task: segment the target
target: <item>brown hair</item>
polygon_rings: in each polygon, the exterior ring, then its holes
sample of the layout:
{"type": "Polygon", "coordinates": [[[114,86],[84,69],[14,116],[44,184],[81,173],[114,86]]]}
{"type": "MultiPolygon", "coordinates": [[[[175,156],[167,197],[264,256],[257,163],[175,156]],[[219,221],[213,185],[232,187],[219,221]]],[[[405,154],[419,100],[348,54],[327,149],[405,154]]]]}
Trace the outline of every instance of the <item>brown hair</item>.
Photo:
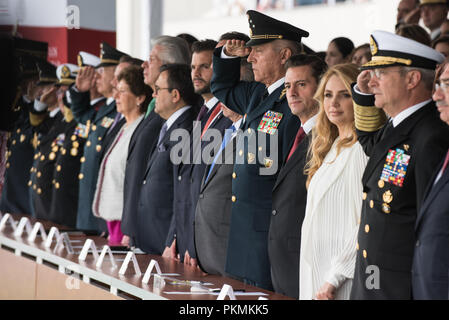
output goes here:
{"type": "Polygon", "coordinates": [[[145,96],[145,100],[139,105],[140,113],[145,113],[150,102],[152,98],[152,89],[144,83],[143,69],[139,66],[135,65],[131,65],[122,70],[117,77],[117,81],[123,80],[129,87],[131,92],[136,96],[145,96]]]}
{"type": "Polygon", "coordinates": [[[428,46],[431,46],[431,39],[429,34],[425,29],[420,26],[416,24],[404,24],[399,27],[396,32],[397,35],[414,40],[428,46]]]}

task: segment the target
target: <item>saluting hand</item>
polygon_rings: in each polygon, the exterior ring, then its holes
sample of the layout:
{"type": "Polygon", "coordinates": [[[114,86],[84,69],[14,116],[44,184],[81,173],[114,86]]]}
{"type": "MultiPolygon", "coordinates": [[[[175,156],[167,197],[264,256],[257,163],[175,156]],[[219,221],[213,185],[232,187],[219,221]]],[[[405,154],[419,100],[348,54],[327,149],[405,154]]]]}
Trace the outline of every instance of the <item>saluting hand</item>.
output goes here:
{"type": "Polygon", "coordinates": [[[89,66],[85,66],[87,67],[80,68],[77,76],[75,84],[76,84],[76,88],[81,92],[86,92],[90,90],[94,83],[95,71],[94,67],[89,66]]]}
{"type": "Polygon", "coordinates": [[[242,57],[248,56],[251,52],[251,48],[245,47],[245,41],[241,40],[234,39],[230,40],[227,40],[224,49],[224,53],[229,56],[242,57]]]}
{"type": "Polygon", "coordinates": [[[44,103],[48,106],[53,106],[57,104],[58,102],[57,93],[57,88],[53,86],[54,87],[46,88],[44,91],[40,99],[40,101],[44,103]]]}
{"type": "Polygon", "coordinates": [[[364,70],[358,75],[357,80],[357,86],[359,90],[363,93],[370,94],[372,94],[372,90],[370,89],[368,84],[371,78],[369,70],[364,70]]]}

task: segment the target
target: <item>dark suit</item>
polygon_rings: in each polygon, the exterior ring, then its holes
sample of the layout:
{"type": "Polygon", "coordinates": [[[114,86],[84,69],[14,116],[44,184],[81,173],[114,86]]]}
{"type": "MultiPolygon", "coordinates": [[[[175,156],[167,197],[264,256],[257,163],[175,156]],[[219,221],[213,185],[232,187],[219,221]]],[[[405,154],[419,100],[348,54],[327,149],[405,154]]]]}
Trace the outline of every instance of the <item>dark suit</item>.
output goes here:
{"type": "Polygon", "coordinates": [[[173,164],[170,158],[170,153],[172,148],[180,142],[174,141],[170,141],[170,134],[176,129],[182,129],[186,130],[190,133],[192,127],[192,123],[195,118],[195,108],[191,108],[183,112],[170,127],[164,136],[160,144],[154,150],[150,158],[145,171],[139,197],[138,204],[136,222],[136,233],[134,238],[136,246],[147,253],[154,254],[162,254],[166,246],[166,241],[173,214],[173,190],[174,178],[173,173],[175,164],[173,164]]]}
{"type": "Polygon", "coordinates": [[[32,142],[34,134],[33,128],[30,123],[29,116],[29,111],[33,106],[33,102],[26,103],[21,97],[18,104],[18,109],[13,114],[12,122],[10,125],[11,134],[8,140],[6,158],[7,158],[3,189],[0,204],[0,210],[4,212],[27,214],[32,214],[31,203],[27,184],[30,178],[30,169],[33,163],[34,149],[32,142]]]}
{"type": "Polygon", "coordinates": [[[449,274],[449,183],[449,171],[448,167],[435,185],[433,183],[442,166],[442,162],[437,168],[427,190],[425,198],[418,214],[415,229],[416,239],[412,272],[412,293],[414,299],[448,300],[449,284],[448,278],[449,274]]]}
{"type": "MultiPolygon", "coordinates": [[[[198,200],[201,183],[204,173],[207,164],[202,160],[202,155],[203,151],[206,146],[213,147],[214,145],[218,147],[221,141],[202,141],[192,141],[190,152],[193,157],[190,164],[182,164],[175,167],[174,174],[176,178],[174,184],[174,214],[173,223],[170,228],[170,232],[167,238],[166,245],[170,246],[175,236],[177,248],[180,256],[182,262],[187,249],[191,258],[196,258],[196,252],[194,242],[194,221],[196,205],[198,200]]],[[[220,131],[221,137],[224,130],[231,125],[231,121],[222,115],[222,113],[217,116],[214,122],[210,123],[209,128],[213,128],[220,131]]],[[[201,127],[195,128],[201,134],[209,117],[215,108],[222,108],[218,103],[208,111],[201,121],[201,127]]]]}
{"type": "Polygon", "coordinates": [[[71,108],[76,121],[88,127],[88,137],[83,152],[85,160],[81,165],[79,177],[79,190],[77,220],[76,228],[82,230],[90,230],[99,231],[107,229],[103,220],[94,216],[92,210],[92,204],[95,192],[99,169],[101,152],[103,149],[103,142],[109,129],[112,124],[117,112],[116,109],[115,100],[108,105],[104,104],[97,112],[90,104],[90,97],[88,92],[78,92],[71,88],[70,93],[72,101],[71,108]]]}
{"type": "MultiPolygon", "coordinates": [[[[299,294],[299,265],[301,233],[302,222],[304,218],[307,196],[306,184],[307,177],[304,173],[307,151],[309,144],[309,137],[305,136],[287,163],[285,163],[281,169],[273,189],[273,200],[271,221],[269,231],[268,251],[271,265],[271,273],[274,290],[277,292],[291,297],[298,298],[299,294]]],[[[299,120],[297,117],[291,117],[292,124],[296,127],[299,120]]]]}
{"type": "Polygon", "coordinates": [[[202,180],[200,191],[195,213],[194,235],[195,245],[198,262],[202,270],[210,274],[218,274],[226,277],[225,266],[231,215],[232,176],[235,156],[236,138],[230,141],[222,152],[220,159],[214,166],[207,180],[206,181],[211,165],[206,166],[202,180]]]}
{"type": "Polygon", "coordinates": [[[262,83],[239,81],[240,75],[240,59],[220,59],[221,48],[214,50],[213,63],[214,73],[211,83],[211,88],[214,95],[229,108],[238,113],[245,116],[242,126],[243,134],[239,136],[237,147],[237,156],[234,168],[236,177],[233,181],[232,190],[233,198],[231,225],[226,266],[226,271],[230,274],[251,284],[267,289],[272,289],[268,251],[268,232],[272,208],[272,191],[277,177],[278,171],[288,153],[288,147],[293,140],[298,128],[288,128],[287,124],[292,116],[286,98],[283,84],[272,92],[267,98],[263,99],[265,87],[262,83]],[[270,115],[269,110],[276,113],[271,113],[278,121],[271,133],[264,133],[264,125],[262,120],[266,120],[270,115]]]}
{"type": "Polygon", "coordinates": [[[358,131],[359,141],[363,146],[372,144],[371,153],[366,153],[370,157],[362,178],[363,190],[363,200],[360,226],[358,234],[357,255],[351,299],[411,299],[411,271],[415,238],[414,229],[417,213],[422,205],[425,189],[435,169],[449,146],[449,129],[440,119],[434,103],[430,102],[426,105],[406,118],[389,133],[382,138],[386,126],[375,132],[358,131]],[[373,275],[373,270],[367,266],[375,266],[379,268],[379,288],[373,287],[376,282],[369,277],[373,275]]]}
{"type": "Polygon", "coordinates": [[[157,143],[161,127],[165,120],[161,118],[158,114],[152,111],[147,117],[141,121],[132,136],[129,145],[127,162],[125,171],[124,190],[124,203],[121,224],[121,229],[124,234],[134,238],[137,227],[136,223],[138,202],[144,174],[152,151],[157,143]]]}

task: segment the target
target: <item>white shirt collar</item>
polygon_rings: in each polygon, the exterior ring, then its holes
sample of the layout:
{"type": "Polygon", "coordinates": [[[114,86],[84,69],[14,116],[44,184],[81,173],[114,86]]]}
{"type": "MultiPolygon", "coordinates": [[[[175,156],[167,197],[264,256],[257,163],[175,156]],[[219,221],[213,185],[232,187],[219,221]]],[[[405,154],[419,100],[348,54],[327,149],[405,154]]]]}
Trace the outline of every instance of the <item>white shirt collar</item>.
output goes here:
{"type": "Polygon", "coordinates": [[[186,111],[192,107],[190,106],[185,106],[179,109],[175,112],[166,120],[167,130],[171,127],[176,120],[186,111]]]}
{"type": "MultiPolygon", "coordinates": [[[[104,99],[104,97],[98,97],[100,98],[96,98],[90,101],[90,105],[92,106],[96,104],[96,103],[102,99],[104,99]]],[[[67,92],[69,92],[68,90],[67,92]]]]}
{"type": "Polygon", "coordinates": [[[285,77],[282,78],[278,80],[274,83],[270,85],[267,89],[269,95],[278,88],[285,83],[285,77]]]}
{"type": "Polygon", "coordinates": [[[237,131],[239,129],[241,124],[243,120],[242,116],[240,119],[233,123],[233,124],[237,131]]]}
{"type": "Polygon", "coordinates": [[[205,104],[209,111],[210,110],[218,103],[218,97],[217,99],[214,95],[210,100],[205,103],[205,104]]]}
{"type": "Polygon", "coordinates": [[[49,117],[51,118],[55,117],[55,116],[59,111],[60,113],[60,110],[58,106],[57,108],[56,108],[49,113],[49,117]]]}
{"type": "Polygon", "coordinates": [[[394,127],[398,126],[401,122],[414,113],[423,107],[431,101],[431,99],[429,99],[427,100],[422,102],[415,105],[404,110],[398,114],[393,118],[392,119],[393,123],[393,127],[394,127]]]}
{"type": "Polygon", "coordinates": [[[311,130],[312,130],[315,125],[317,117],[317,114],[315,115],[304,123],[302,126],[304,131],[307,136],[311,130]]]}
{"type": "Polygon", "coordinates": [[[114,98],[113,97],[109,97],[108,99],[107,97],[106,103],[107,105],[111,104],[114,100],[114,98]]]}

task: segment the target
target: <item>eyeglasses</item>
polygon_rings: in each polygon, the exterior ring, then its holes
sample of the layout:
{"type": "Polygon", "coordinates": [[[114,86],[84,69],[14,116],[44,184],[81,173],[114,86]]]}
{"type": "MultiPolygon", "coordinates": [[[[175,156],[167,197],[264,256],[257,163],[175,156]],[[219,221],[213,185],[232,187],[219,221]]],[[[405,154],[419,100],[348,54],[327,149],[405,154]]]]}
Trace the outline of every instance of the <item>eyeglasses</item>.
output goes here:
{"type": "Polygon", "coordinates": [[[435,90],[436,92],[439,88],[440,89],[444,92],[446,92],[447,88],[449,87],[449,83],[443,82],[439,83],[435,83],[435,90]]]}
{"type": "Polygon", "coordinates": [[[402,70],[388,70],[388,71],[384,69],[373,69],[369,71],[371,78],[375,77],[374,76],[380,80],[382,80],[383,75],[384,75],[390,72],[402,72],[402,70]]]}
{"type": "Polygon", "coordinates": [[[155,86],[155,94],[159,94],[157,93],[161,90],[167,90],[171,91],[174,89],[172,88],[168,88],[170,87],[165,88],[161,88],[157,86],[155,86]]]}

